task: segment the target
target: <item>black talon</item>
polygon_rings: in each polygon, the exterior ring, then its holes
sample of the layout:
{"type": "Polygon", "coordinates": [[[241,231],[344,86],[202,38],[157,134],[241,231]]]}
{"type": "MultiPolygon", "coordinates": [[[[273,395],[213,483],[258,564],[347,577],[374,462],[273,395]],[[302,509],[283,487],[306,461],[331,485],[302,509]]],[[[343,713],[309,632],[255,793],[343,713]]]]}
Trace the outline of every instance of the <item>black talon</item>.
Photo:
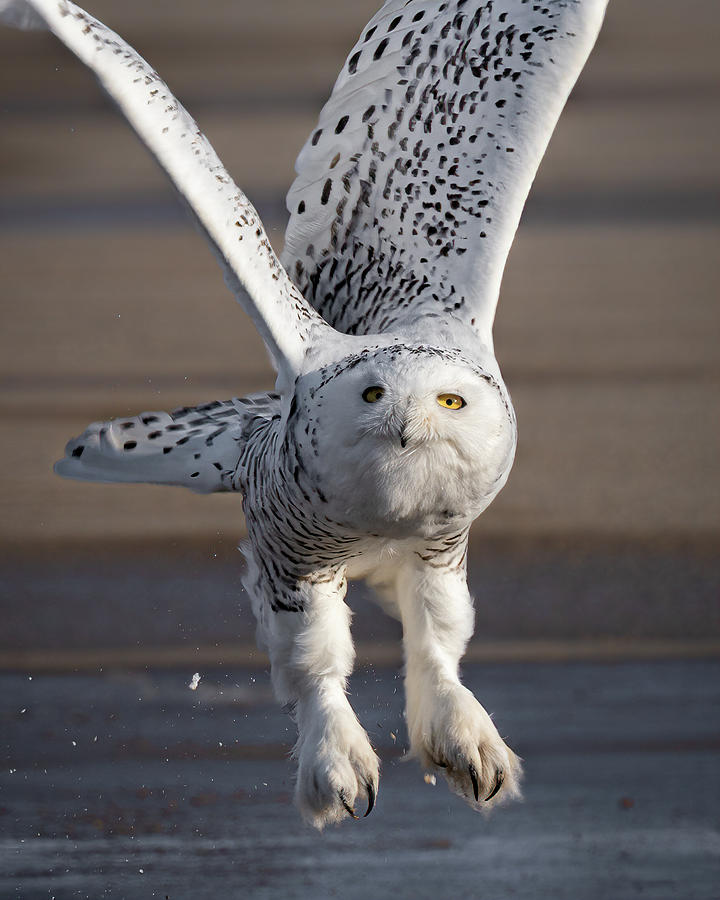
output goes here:
{"type": "Polygon", "coordinates": [[[374,784],[371,780],[370,782],[366,782],[366,787],[368,795],[368,806],[366,811],[363,817],[367,817],[372,811],[374,807],[376,798],[376,792],[374,784]]]}
{"type": "Polygon", "coordinates": [[[346,799],[345,793],[342,788],[338,793],[340,799],[345,809],[350,816],[354,819],[359,819],[354,810],[349,804],[346,799]]]}
{"type": "Polygon", "coordinates": [[[504,782],[504,774],[502,769],[498,769],[496,772],[495,783],[493,788],[489,795],[485,799],[486,802],[490,800],[498,793],[502,786],[504,782]]]}
{"type": "Polygon", "coordinates": [[[479,788],[477,771],[473,763],[468,766],[468,769],[472,783],[475,800],[477,803],[479,800],[479,788]]]}

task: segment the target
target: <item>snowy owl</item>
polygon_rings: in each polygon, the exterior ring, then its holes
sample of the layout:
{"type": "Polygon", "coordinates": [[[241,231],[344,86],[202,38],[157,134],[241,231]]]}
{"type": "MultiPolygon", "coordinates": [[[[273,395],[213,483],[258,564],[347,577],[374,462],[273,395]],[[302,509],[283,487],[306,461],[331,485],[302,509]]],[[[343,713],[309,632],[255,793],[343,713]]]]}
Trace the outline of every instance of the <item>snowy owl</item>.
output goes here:
{"type": "Polygon", "coordinates": [[[248,532],[245,582],[258,623],[258,638],[269,654],[276,697],[291,709],[298,728],[296,802],[306,820],[318,827],[373,808],[379,785],[379,761],[345,694],[354,654],[345,595],[347,579],[365,578],[385,608],[402,621],[405,661],[406,714],[411,753],[427,769],[441,771],[454,791],[479,810],[519,794],[520,764],[485,710],[459,679],[459,662],[473,630],[473,609],[465,575],[469,526],[503,487],[513,461],[517,435],[513,407],[493,353],[492,324],[503,268],[531,182],[565,101],[597,37],[607,0],[388,0],[368,24],[349,56],[298,162],[287,202],[290,215],[282,261],[275,256],[256,211],[231,179],[199,128],[155,72],[126,42],[69,0],[0,0],[1,17],[10,25],[49,27],[96,75],[167,173],[206,233],[231,287],[263,337],[278,373],[274,392],[90,425],[55,466],[60,476],[101,482],[147,482],[242,494],[248,532]]]}

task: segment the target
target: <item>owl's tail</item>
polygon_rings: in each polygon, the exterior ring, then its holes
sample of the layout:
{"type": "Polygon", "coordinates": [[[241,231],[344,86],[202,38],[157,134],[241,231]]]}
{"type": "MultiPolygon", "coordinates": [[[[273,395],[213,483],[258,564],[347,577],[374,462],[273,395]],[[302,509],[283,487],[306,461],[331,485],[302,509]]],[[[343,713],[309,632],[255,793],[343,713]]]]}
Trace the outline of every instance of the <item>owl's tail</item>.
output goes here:
{"type": "Polygon", "coordinates": [[[238,490],[234,477],[242,451],[249,419],[272,418],[279,410],[278,395],[265,393],[247,398],[219,401],[195,407],[184,407],[171,412],[146,412],[134,417],[90,424],[84,433],[67,444],[64,458],[55,463],[54,472],[64,477],[86,481],[167,484],[187,487],[198,493],[238,490]]]}

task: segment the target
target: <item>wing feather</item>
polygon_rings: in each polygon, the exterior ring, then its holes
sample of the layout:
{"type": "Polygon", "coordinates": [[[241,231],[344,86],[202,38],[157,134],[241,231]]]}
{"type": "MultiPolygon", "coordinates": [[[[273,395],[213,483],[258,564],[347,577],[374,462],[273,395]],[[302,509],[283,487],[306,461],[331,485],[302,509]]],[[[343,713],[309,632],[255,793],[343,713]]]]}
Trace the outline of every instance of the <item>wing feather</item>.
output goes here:
{"type": "Polygon", "coordinates": [[[213,402],[195,407],[184,407],[171,412],[144,412],[137,416],[90,424],[81,435],[67,443],[64,457],[55,464],[55,473],[70,479],[109,483],[148,483],[183,486],[199,493],[206,493],[237,490],[236,471],[250,430],[261,420],[268,423],[279,415],[280,399],[277,394],[264,393],[245,398],[213,402]]]}
{"type": "Polygon", "coordinates": [[[37,16],[95,73],[102,85],[123,111],[129,122],[160,163],[200,223],[225,270],[227,285],[235,292],[261,334],[280,372],[291,378],[300,370],[307,346],[319,330],[327,330],[327,326],[288,277],[272,249],[257,212],[231,178],[196,123],[149,64],[119,36],[68,0],[0,0],[0,18],[8,24],[29,27],[38,25],[37,16]]]}
{"type": "Polygon", "coordinates": [[[596,39],[607,0],[446,0],[388,0],[367,26],[346,62],[316,127],[297,159],[297,177],[286,198],[290,216],[282,262],[305,296],[334,327],[351,334],[404,329],[420,317],[437,316],[469,326],[491,347],[491,330],[504,265],[532,181],[563,106],[596,39]]]}

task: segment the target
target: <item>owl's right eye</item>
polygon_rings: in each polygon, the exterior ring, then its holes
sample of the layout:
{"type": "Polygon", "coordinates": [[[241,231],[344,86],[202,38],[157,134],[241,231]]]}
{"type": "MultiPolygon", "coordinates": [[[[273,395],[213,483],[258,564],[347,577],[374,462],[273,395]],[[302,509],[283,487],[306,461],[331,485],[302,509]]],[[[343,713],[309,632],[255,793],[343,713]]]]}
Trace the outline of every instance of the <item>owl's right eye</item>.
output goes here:
{"type": "Polygon", "coordinates": [[[362,396],[363,400],[369,403],[375,403],[381,399],[385,392],[383,388],[379,386],[370,386],[363,391],[362,396]]]}

